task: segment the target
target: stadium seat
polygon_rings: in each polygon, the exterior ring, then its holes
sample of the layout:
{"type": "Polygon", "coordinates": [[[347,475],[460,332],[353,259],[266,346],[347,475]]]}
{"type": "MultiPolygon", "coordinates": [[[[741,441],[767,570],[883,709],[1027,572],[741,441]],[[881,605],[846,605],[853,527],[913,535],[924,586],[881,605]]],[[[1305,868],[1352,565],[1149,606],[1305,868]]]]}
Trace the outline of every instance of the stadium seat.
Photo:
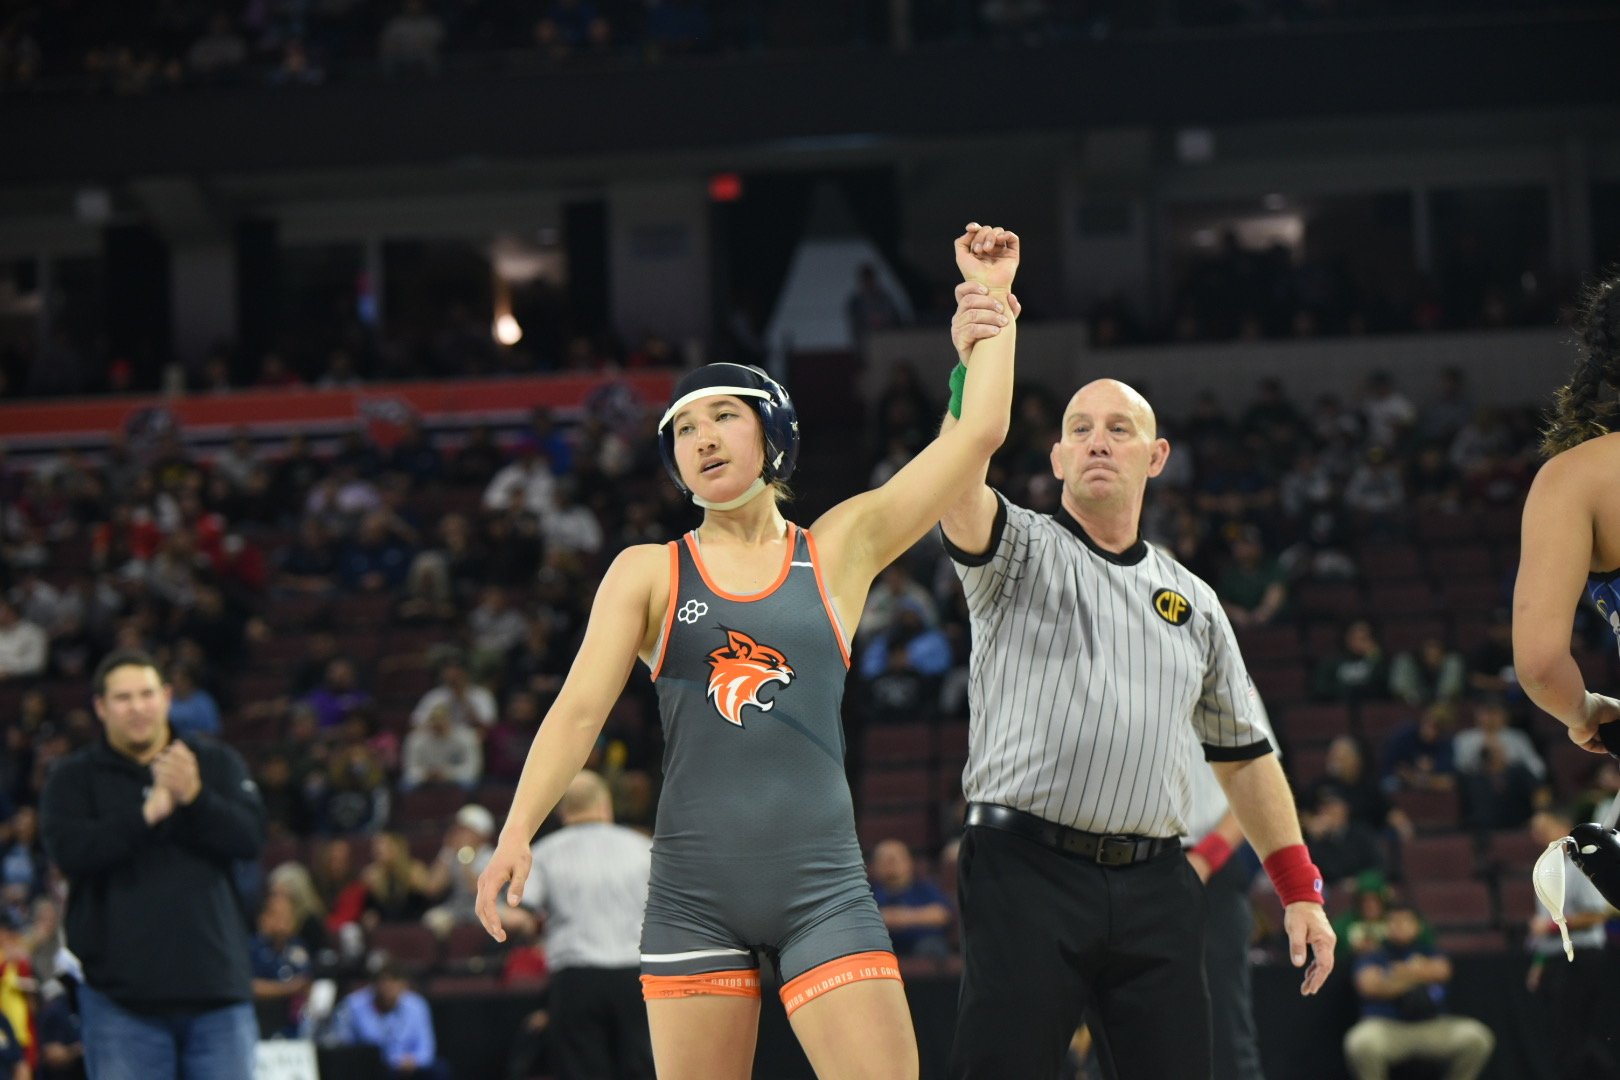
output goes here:
{"type": "Polygon", "coordinates": [[[1360,735],[1372,745],[1381,746],[1392,734],[1418,718],[1420,710],[1401,702],[1391,701],[1369,701],[1360,703],[1356,711],[1356,728],[1360,735]]]}
{"type": "Polygon", "coordinates": [[[1306,700],[1309,692],[1309,673],[1297,663],[1257,665],[1250,668],[1250,674],[1259,693],[1269,708],[1282,708],[1306,700]]]}
{"type": "Polygon", "coordinates": [[[1444,928],[1485,928],[1493,923],[1493,912],[1489,890],[1484,882],[1472,880],[1452,881],[1431,881],[1412,881],[1406,888],[1406,895],[1418,908],[1429,924],[1438,930],[1444,928]]]}
{"type": "Polygon", "coordinates": [[[1392,617],[1427,617],[1445,611],[1442,597],[1420,581],[1375,584],[1368,589],[1367,610],[1372,616],[1381,620],[1392,617]]]}
{"type": "Polygon", "coordinates": [[[393,808],[393,819],[397,828],[405,828],[427,822],[441,822],[452,818],[459,809],[471,800],[469,793],[453,785],[432,783],[400,794],[393,808]]]}
{"type": "Polygon", "coordinates": [[[1297,792],[1303,791],[1324,775],[1327,752],[1324,746],[1308,746],[1292,747],[1282,760],[1291,780],[1293,789],[1297,792]]]}
{"type": "Polygon", "coordinates": [[[1414,651],[1427,639],[1434,638],[1446,643],[1449,637],[1449,629],[1445,619],[1436,617],[1413,617],[1382,620],[1380,626],[1380,633],[1386,651],[1392,655],[1407,651],[1414,651]]]}
{"type": "Polygon", "coordinates": [[[1440,880],[1461,880],[1473,877],[1480,867],[1474,837],[1462,831],[1418,836],[1402,843],[1402,864],[1406,879],[1410,883],[1440,880]]]}
{"type": "Polygon", "coordinates": [[[1291,751],[1302,747],[1323,745],[1340,735],[1350,733],[1352,729],[1351,716],[1348,706],[1340,703],[1310,704],[1300,703],[1279,712],[1277,726],[1279,736],[1284,739],[1291,751]]]}
{"type": "Polygon", "coordinates": [[[1409,580],[1425,577],[1425,567],[1417,549],[1410,545],[1381,543],[1362,546],[1356,553],[1357,562],[1369,583],[1409,580]]]}
{"type": "Polygon", "coordinates": [[[1436,944],[1440,952],[1447,956],[1500,953],[1509,946],[1506,937],[1500,930],[1478,930],[1466,931],[1444,930],[1436,933],[1436,944]]]}
{"type": "Polygon", "coordinates": [[[426,926],[416,922],[382,923],[370,932],[368,942],[370,948],[384,952],[408,971],[419,975],[431,969],[439,962],[440,943],[426,926]]]}
{"type": "Polygon", "coordinates": [[[1456,793],[1451,791],[1404,790],[1392,794],[1391,800],[1397,808],[1403,810],[1417,827],[1432,830],[1455,828],[1459,821],[1459,805],[1456,793]]]}
{"type": "Polygon", "coordinates": [[[1526,831],[1503,831],[1489,834],[1486,858],[1487,863],[1500,878],[1507,878],[1522,873],[1526,880],[1536,860],[1546,848],[1526,831]]]}
{"type": "Polygon", "coordinates": [[[908,808],[895,807],[861,814],[857,820],[857,833],[863,852],[869,853],[877,843],[886,839],[898,839],[914,851],[926,851],[930,848],[932,831],[927,804],[917,804],[908,808]]]}
{"type": "Polygon", "coordinates": [[[931,728],[923,722],[869,727],[864,738],[865,764],[869,767],[885,764],[925,764],[932,756],[933,741],[931,728]]]}
{"type": "Polygon", "coordinates": [[[1477,543],[1432,545],[1425,551],[1425,560],[1435,580],[1443,583],[1449,580],[1464,579],[1493,579],[1495,574],[1495,562],[1490,547],[1477,543]]]}
{"type": "Polygon", "coordinates": [[[479,922],[468,923],[458,923],[451,928],[445,942],[445,958],[447,965],[456,970],[465,970],[472,961],[490,962],[495,960],[500,947],[490,936],[479,922]]]}
{"type": "Polygon", "coordinates": [[[859,786],[862,807],[867,808],[892,804],[914,804],[928,801],[931,797],[932,772],[927,766],[909,766],[894,768],[878,768],[869,766],[862,777],[859,786]]]}
{"type": "Polygon", "coordinates": [[[1281,624],[1239,629],[1237,633],[1241,653],[1247,662],[1302,662],[1304,652],[1297,628],[1291,624],[1281,624]]]}
{"type": "Polygon", "coordinates": [[[937,751],[942,758],[965,759],[969,748],[969,722],[965,720],[950,720],[942,723],[939,727],[938,734],[937,751]]]}

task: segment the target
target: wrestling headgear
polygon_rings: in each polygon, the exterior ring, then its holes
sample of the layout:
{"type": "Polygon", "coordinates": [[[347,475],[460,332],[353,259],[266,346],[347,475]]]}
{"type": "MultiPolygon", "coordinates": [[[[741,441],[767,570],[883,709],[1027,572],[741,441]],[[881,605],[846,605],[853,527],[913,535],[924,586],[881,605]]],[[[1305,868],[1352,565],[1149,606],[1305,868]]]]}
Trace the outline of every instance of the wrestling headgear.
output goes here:
{"type": "Polygon", "coordinates": [[[659,422],[659,448],[664,465],[682,492],[691,493],[681,478],[674,451],[674,433],[672,422],[676,414],[697,399],[722,394],[737,397],[751,406],[759,417],[764,435],[764,465],[760,481],[787,480],[794,472],[800,445],[798,420],[796,410],[785,388],[759,367],[730,363],[714,363],[697,369],[683,376],[675,386],[670,404],[659,422]]]}

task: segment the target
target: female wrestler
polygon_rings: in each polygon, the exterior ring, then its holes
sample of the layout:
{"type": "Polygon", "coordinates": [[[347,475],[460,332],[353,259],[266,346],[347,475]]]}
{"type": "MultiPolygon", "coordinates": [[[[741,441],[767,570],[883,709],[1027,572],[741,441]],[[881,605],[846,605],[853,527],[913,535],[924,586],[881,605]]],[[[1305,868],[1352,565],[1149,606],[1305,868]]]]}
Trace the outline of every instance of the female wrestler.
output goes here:
{"type": "Polygon", "coordinates": [[[952,337],[974,360],[960,392],[960,419],[883,486],[834,506],[806,531],[782,517],[775,482],[789,477],[798,452],[798,423],[785,389],[756,368],[713,364],[682,377],[658,430],[666,466],[705,513],[701,527],[673,544],[633,546],[614,560],[600,585],[584,640],[562,690],[536,735],[494,857],[480,878],[477,906],[486,929],[503,939],[495,903],[502,887],[515,905],[530,867],[529,841],[582,765],[637,656],[651,669],[666,735],[665,782],[659,805],[641,950],[644,988],[658,1074],[665,1080],[741,1080],[751,1075],[759,1011],[758,956],[773,960],[793,1029],[819,1077],[915,1078],[919,1070],[915,1038],[889,939],[866,882],[843,765],[839,712],[850,641],[874,576],[927,532],[968,483],[980,481],[1008,426],[1017,305],[1008,293],[1021,255],[1016,235],[1002,229],[969,225],[954,247],[964,278],[952,337]]]}

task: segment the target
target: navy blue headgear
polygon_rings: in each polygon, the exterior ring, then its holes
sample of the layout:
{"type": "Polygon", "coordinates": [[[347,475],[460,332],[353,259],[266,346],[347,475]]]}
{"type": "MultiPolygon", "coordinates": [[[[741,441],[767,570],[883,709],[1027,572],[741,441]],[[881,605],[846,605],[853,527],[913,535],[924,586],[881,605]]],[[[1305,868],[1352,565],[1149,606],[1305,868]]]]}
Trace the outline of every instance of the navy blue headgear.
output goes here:
{"type": "Polygon", "coordinates": [[[659,422],[659,448],[664,465],[682,492],[690,491],[681,479],[674,453],[674,433],[671,423],[675,415],[693,401],[705,397],[724,394],[735,396],[750,405],[759,417],[764,433],[765,459],[762,477],[766,482],[788,479],[794,471],[800,446],[799,428],[796,410],[785,388],[759,367],[730,363],[714,363],[694,370],[681,378],[674,389],[671,402],[659,422]]]}

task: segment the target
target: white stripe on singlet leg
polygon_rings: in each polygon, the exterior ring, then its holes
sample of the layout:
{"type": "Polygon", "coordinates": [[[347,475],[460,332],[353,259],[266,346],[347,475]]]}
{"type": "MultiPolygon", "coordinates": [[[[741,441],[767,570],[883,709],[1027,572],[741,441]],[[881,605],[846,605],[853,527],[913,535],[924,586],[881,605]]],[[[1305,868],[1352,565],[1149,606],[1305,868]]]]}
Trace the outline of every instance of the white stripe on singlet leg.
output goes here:
{"type": "Polygon", "coordinates": [[[715,957],[736,956],[752,957],[752,951],[738,949],[712,949],[666,954],[641,954],[640,960],[645,963],[670,963],[715,957]]]}

